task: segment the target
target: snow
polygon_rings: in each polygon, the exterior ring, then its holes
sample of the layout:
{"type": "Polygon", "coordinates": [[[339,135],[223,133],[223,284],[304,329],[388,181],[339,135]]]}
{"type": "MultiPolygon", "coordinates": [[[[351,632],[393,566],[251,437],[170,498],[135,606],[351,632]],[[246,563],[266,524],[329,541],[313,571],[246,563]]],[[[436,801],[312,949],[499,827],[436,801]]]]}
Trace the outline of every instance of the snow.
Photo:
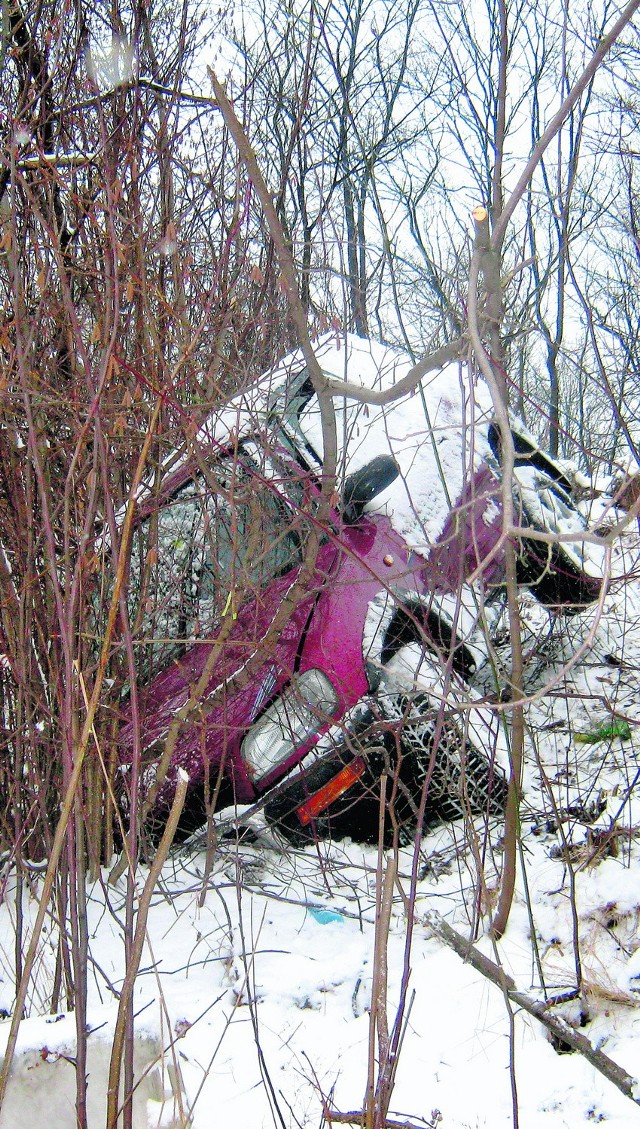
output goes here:
{"type": "MultiPolygon", "coordinates": [[[[362,404],[334,393],[339,450],[339,474],[348,476],[380,454],[393,454],[400,468],[400,477],[368,505],[367,510],[388,514],[396,531],[415,549],[426,553],[441,532],[452,505],[460,498],[464,484],[490,454],[486,433],[493,414],[490,392],[482,380],[471,380],[467,365],[453,363],[425,376],[415,391],[382,407],[362,404]]],[[[412,365],[408,357],[382,345],[348,335],[338,348],[334,337],[323,338],[315,350],[324,374],[368,389],[387,390],[406,377],[412,365]]],[[[300,429],[321,458],[323,445],[318,407],[314,399],[301,416],[300,429]]],[[[300,362],[297,354],[283,363],[291,367],[300,362]]]]}
{"type": "MultiPolygon", "coordinates": [[[[148,1026],[154,1019],[166,1045],[174,1038],[188,1102],[195,1101],[193,1129],[209,1127],[213,1107],[221,1124],[250,1129],[277,1124],[272,1107],[276,1100],[287,1126],[320,1124],[323,1098],[340,1111],[359,1108],[365,1089],[375,915],[375,852],[351,845],[283,854],[265,839],[259,846],[225,846],[216,864],[203,908],[198,905],[204,864],[201,853],[173,858],[163,873],[164,897],[158,895],[150,920],[147,970],[138,978],[136,1008],[148,1026]],[[258,1035],[263,1053],[262,1068],[255,1045],[258,1035]],[[163,1008],[170,1023],[161,1031],[163,1008]],[[270,1100],[267,1075],[276,1094],[270,1100]]],[[[415,994],[401,1056],[392,1109],[417,1121],[439,1108],[448,1127],[511,1125],[508,1024],[502,994],[431,936],[420,923],[423,908],[461,914],[471,875],[457,864],[452,831],[442,831],[423,846],[425,856],[438,850],[452,863],[438,878],[419,882],[410,988],[415,994]]],[[[533,1019],[517,1015],[515,1053],[521,1123],[526,1128],[587,1125],[598,1116],[614,1126],[630,1126],[639,1119],[632,1106],[578,1056],[557,1056],[533,1019]]],[[[634,1071],[639,1020],[635,1008],[605,999],[607,1015],[600,1017],[598,1037],[612,1056],[634,1071]]],[[[92,951],[99,967],[116,980],[123,963],[113,923],[106,920],[102,898],[94,888],[92,899],[92,951]]],[[[526,917],[520,899],[501,952],[506,968],[529,989],[532,964],[526,917]]],[[[554,889],[563,885],[560,863],[542,873],[541,897],[554,900],[554,912],[542,925],[554,955],[568,943],[571,928],[554,889]]],[[[392,1013],[399,991],[404,941],[404,920],[400,898],[396,898],[389,947],[389,995],[392,1013]]],[[[631,905],[634,875],[616,860],[608,860],[610,873],[631,905]]],[[[55,1046],[50,1031],[38,1022],[36,1045],[55,1046]]],[[[94,1009],[99,987],[104,997],[106,985],[96,970],[92,990],[94,1009]]],[[[408,887],[409,854],[401,853],[402,886],[408,887]]],[[[566,974],[559,969],[550,984],[565,986],[566,974]]],[[[594,901],[584,905],[587,924],[594,901]]],[[[547,976],[555,967],[545,959],[547,976]]],[[[479,946],[492,954],[486,939],[479,946]]]]}
{"type": "MultiPolygon", "coordinates": [[[[19,1030],[18,1042],[6,1096],[0,1111],[0,1129],[14,1129],[18,1125],[31,1124],[53,1129],[71,1129],[75,1124],[76,1077],[74,1064],[76,1047],[75,1017],[71,1015],[56,1014],[24,1020],[19,1030]]],[[[148,1129],[152,1125],[157,1129],[173,1129],[182,1096],[180,1084],[172,1085],[179,1076],[165,1060],[157,1031],[146,1029],[141,1020],[135,1047],[134,1066],[139,1082],[133,1101],[133,1129],[148,1129]]],[[[88,1083],[87,1104],[89,1125],[94,1129],[105,1124],[105,1110],[112,1040],[114,1032],[113,1008],[100,1015],[95,1009],[95,1029],[90,1031],[87,1042],[88,1083]]]]}
{"type": "MultiPolygon", "coordinates": [[[[442,529],[452,505],[459,499],[465,482],[490,454],[486,433],[493,414],[489,390],[480,378],[472,378],[465,364],[453,363],[425,376],[416,390],[383,407],[362,404],[334,392],[339,455],[338,475],[340,482],[380,454],[394,454],[401,476],[368,505],[366,510],[387,513],[396,531],[416,550],[426,555],[442,529]]],[[[273,428],[270,409],[286,399],[287,387],[306,366],[303,354],[299,349],[205,421],[194,440],[205,450],[223,451],[235,438],[252,436],[273,428]]],[[[314,345],[314,352],[326,377],[375,390],[388,390],[406,376],[412,366],[408,356],[389,347],[349,335],[323,334],[314,345]]],[[[314,397],[300,415],[299,430],[321,460],[324,451],[319,408],[314,397]]],[[[495,507],[489,499],[484,520],[489,524],[495,515],[495,507]]],[[[175,471],[175,460],[169,459],[167,467],[175,471]]],[[[144,501],[145,487],[140,490],[140,501],[144,501]]]]}
{"type": "MultiPolygon", "coordinates": [[[[640,716],[636,668],[640,591],[629,582],[623,601],[609,597],[603,622],[594,626],[590,613],[562,621],[525,602],[524,619],[539,638],[552,672],[591,630],[593,647],[567,678],[563,693],[538,696],[527,713],[528,744],[522,831],[528,895],[520,869],[513,911],[505,937],[494,947],[487,932],[501,864],[501,823],[474,824],[483,858],[483,892],[478,903],[478,856],[460,821],[434,830],[420,844],[408,991],[411,1000],[391,1104],[391,1116],[424,1125],[440,1110],[443,1129],[513,1126],[509,1018],[502,993],[434,936],[426,915],[437,912],[467,938],[480,905],[478,949],[505,968],[520,989],[537,998],[561,993],[575,985],[577,929],[584,986],[584,995],[555,1009],[570,1022],[586,1021],[580,1032],[635,1077],[640,1023],[640,907],[635,800],[624,798],[640,762],[640,716]],[[591,746],[574,743],[572,735],[610,715],[612,705],[631,719],[632,739],[591,746]],[[620,834],[615,854],[593,845],[615,816],[620,834]],[[618,666],[604,660],[612,637],[618,638],[618,666]],[[552,787],[542,790],[536,751],[552,787]],[[572,912],[570,865],[573,869],[576,912],[572,912]]],[[[198,837],[169,856],[150,909],[147,939],[134,999],[143,1057],[154,1058],[162,1046],[165,1071],[175,1059],[194,1129],[210,1129],[213,1109],[216,1123],[240,1129],[321,1125],[324,1105],[343,1112],[361,1108],[366,1089],[375,932],[377,850],[346,841],[294,851],[254,815],[252,840],[221,839],[208,877],[204,841],[198,837]]],[[[539,1023],[516,1007],[511,1045],[521,1129],[574,1129],[600,1122],[614,1129],[640,1124],[640,1111],[579,1054],[557,1054],[539,1023]]],[[[89,893],[89,1017],[108,1051],[123,973],[124,878],[109,888],[106,872],[89,893]]],[[[53,1103],[56,1055],[73,1056],[73,1018],[42,1017],[54,975],[53,926],[42,944],[37,976],[21,1031],[15,1070],[22,1120],[37,1092],[37,1074],[47,1072],[47,1094],[53,1103]]],[[[399,852],[388,945],[388,1009],[391,1028],[401,993],[413,849],[399,852]]],[[[3,955],[1,1006],[11,1009],[15,889],[9,885],[0,913],[0,950],[3,955]]],[[[156,1092],[147,1093],[135,1128],[182,1123],[156,1092]]],[[[24,893],[26,921],[34,919],[35,903],[24,893]]]]}
{"type": "MultiPolygon", "coordinates": [[[[488,933],[502,865],[502,823],[476,820],[471,835],[460,821],[432,830],[418,846],[399,850],[387,945],[389,1029],[407,988],[404,1033],[389,1113],[397,1122],[457,1129],[512,1127],[514,1078],[521,1129],[577,1129],[601,1122],[614,1129],[640,1125],[640,1111],[579,1054],[557,1054],[539,1023],[515,1007],[512,1021],[502,992],[434,936],[426,915],[437,912],[475,945],[537,1000],[574,987],[578,954],[583,978],[583,996],[555,1009],[632,1076],[640,1074],[640,907],[637,784],[640,773],[640,709],[636,679],[640,658],[640,588],[619,578],[604,602],[603,617],[550,615],[530,599],[523,600],[529,695],[520,865],[513,909],[505,937],[494,945],[488,933]],[[611,717],[614,710],[631,722],[631,737],[588,746],[573,739],[611,717]],[[412,945],[407,956],[407,917],[413,871],[416,875],[412,945]],[[582,659],[563,673],[563,665],[583,647],[582,659]]],[[[133,1129],[185,1125],[178,1106],[189,1111],[194,1129],[219,1125],[242,1129],[313,1127],[332,1123],[325,1110],[361,1110],[367,1088],[377,903],[378,851],[347,841],[294,850],[254,815],[249,839],[228,835],[232,811],[216,817],[223,834],[210,861],[202,835],[170,854],[150,907],[146,943],[134,991],[140,1074],[159,1060],[162,1076],[139,1089],[133,1129]]],[[[490,401],[483,383],[471,386],[463,366],[452,365],[424,380],[423,389],[382,410],[336,399],[345,474],[393,446],[404,475],[374,502],[420,550],[436,538],[467,473],[485,457],[490,401]]],[[[55,976],[56,928],[50,921],[41,943],[0,1129],[30,1119],[51,1129],[74,1125],[72,1088],[75,1024],[72,1016],[46,1016],[55,976]]],[[[89,888],[89,1020],[98,1048],[91,1062],[90,1129],[104,1125],[105,1073],[124,974],[125,877],[110,886],[107,871],[89,888]]],[[[301,367],[298,354],[205,427],[200,437],[221,444],[264,416],[265,387],[273,394],[301,367]]],[[[390,351],[351,339],[347,375],[369,387],[402,379],[409,363],[390,351]]],[[[0,1005],[10,1014],[14,998],[13,967],[17,891],[8,870],[0,913],[0,1005]]],[[[470,697],[470,728],[478,745],[499,740],[497,721],[478,691],[470,697]]],[[[347,353],[330,338],[319,344],[320,361],[328,375],[345,377],[347,353]]],[[[628,533],[615,547],[616,575],[621,578],[638,564],[638,546],[628,533]]],[[[35,869],[22,893],[26,938],[35,917],[41,875],[35,869]]],[[[407,684],[417,667],[409,648],[398,654],[391,676],[407,684]]],[[[301,421],[307,438],[322,453],[317,416],[311,412],[301,421]]],[[[436,679],[420,687],[457,696],[436,679]]],[[[148,870],[141,866],[136,880],[141,893],[148,870]]]]}

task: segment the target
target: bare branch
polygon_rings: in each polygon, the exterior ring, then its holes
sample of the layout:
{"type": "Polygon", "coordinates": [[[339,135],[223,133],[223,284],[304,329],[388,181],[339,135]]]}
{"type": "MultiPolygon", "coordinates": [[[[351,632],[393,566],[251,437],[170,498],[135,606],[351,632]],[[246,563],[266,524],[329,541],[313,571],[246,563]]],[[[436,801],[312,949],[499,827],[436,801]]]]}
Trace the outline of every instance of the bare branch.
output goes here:
{"type": "Polygon", "coordinates": [[[220,110],[260,201],[278,257],[291,313],[319,403],[323,436],[323,488],[325,500],[333,494],[337,459],[337,440],[334,407],[331,395],[327,387],[327,382],[314,352],[309,334],[305,312],[300,297],[296,268],[271,196],[263,177],[256,157],[245,132],[225,91],[212,69],[208,68],[218,106],[220,110]]]}
{"type": "Polygon", "coordinates": [[[325,377],[325,387],[333,393],[365,404],[384,405],[395,401],[403,396],[413,392],[424,376],[463,356],[466,348],[465,338],[459,338],[454,341],[429,354],[410,369],[408,373],[391,388],[379,391],[364,388],[356,384],[325,377]]]}
{"type": "Polygon", "coordinates": [[[521,700],[523,696],[523,653],[515,547],[512,537],[514,518],[513,476],[515,463],[515,449],[508,412],[504,370],[487,356],[480,334],[478,303],[479,274],[482,270],[485,290],[485,305],[491,310],[490,339],[500,352],[500,323],[503,309],[501,297],[494,294],[495,287],[500,287],[499,256],[488,242],[488,214],[483,206],[473,211],[476,235],[470,271],[468,298],[469,337],[480,369],[490,389],[502,446],[501,500],[503,515],[502,535],[505,566],[511,654],[510,691],[514,701],[511,717],[510,764],[511,768],[505,813],[505,849],[500,895],[494,921],[494,931],[497,938],[503,934],[508,920],[515,886],[519,824],[519,803],[524,751],[524,715],[521,700]]]}
{"type": "Polygon", "coordinates": [[[501,248],[508,224],[521,198],[528,186],[534,171],[548,146],[569,116],[573,108],[591,81],[609,51],[640,6],[640,0],[630,0],[609,32],[601,41],[581,75],[539,139],[514,189],[509,197],[493,230],[491,242],[493,248],[498,252],[501,248]]]}

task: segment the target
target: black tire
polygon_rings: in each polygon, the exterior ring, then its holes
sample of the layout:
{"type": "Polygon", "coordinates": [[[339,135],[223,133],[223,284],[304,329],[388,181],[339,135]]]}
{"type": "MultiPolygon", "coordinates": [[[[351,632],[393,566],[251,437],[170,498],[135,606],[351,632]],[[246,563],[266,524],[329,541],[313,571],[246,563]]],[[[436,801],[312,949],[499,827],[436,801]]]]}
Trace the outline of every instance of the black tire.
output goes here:
{"type": "MultiPolygon", "coordinates": [[[[507,788],[506,778],[500,766],[491,761],[468,740],[463,738],[458,719],[444,716],[439,724],[429,699],[419,694],[410,696],[392,696],[384,706],[390,721],[394,720],[401,741],[404,757],[411,774],[411,783],[420,796],[426,775],[430,772],[424,822],[425,827],[444,821],[458,819],[470,812],[499,817],[503,812],[507,788]]],[[[409,773],[405,770],[402,778],[407,780],[409,773]]]]}
{"type": "Polygon", "coordinates": [[[348,837],[360,842],[377,843],[379,834],[381,776],[386,775],[384,845],[392,845],[396,832],[401,845],[413,840],[425,778],[430,774],[423,824],[423,831],[446,820],[457,819],[470,811],[496,817],[502,814],[506,793],[506,782],[503,772],[468,742],[464,742],[456,721],[445,718],[439,729],[438,745],[434,745],[437,727],[432,704],[423,696],[392,695],[380,701],[379,715],[347,742],[339,743],[333,754],[312,766],[265,806],[266,817],[292,844],[300,846],[325,838],[341,839],[348,837]],[[355,783],[319,815],[303,826],[296,810],[359,754],[366,763],[365,771],[355,783]]]}
{"type": "MultiPolygon", "coordinates": [[[[572,489],[572,484],[560,466],[552,457],[542,450],[533,442],[514,427],[511,432],[514,446],[516,468],[523,465],[532,466],[543,472],[556,482],[570,496],[572,489]]],[[[489,426],[488,439],[492,451],[499,464],[502,465],[502,455],[500,434],[497,425],[493,423],[489,426]]]]}
{"type": "MultiPolygon", "coordinates": [[[[576,560],[575,543],[573,553],[570,545],[559,542],[552,543],[525,537],[520,542],[517,564],[517,577],[519,582],[526,585],[543,605],[550,607],[561,607],[566,611],[579,612],[599,598],[603,578],[591,574],[576,560]]],[[[586,522],[562,487],[546,473],[536,471],[536,505],[531,502],[531,491],[518,489],[521,512],[527,525],[539,532],[554,535],[571,528],[578,534],[586,530],[586,522]]]]}
{"type": "MultiPolygon", "coordinates": [[[[512,432],[515,454],[516,494],[525,523],[540,533],[558,535],[562,523],[566,532],[567,522],[578,534],[586,529],[586,522],[572,500],[572,483],[557,462],[514,427],[512,432]],[[547,499],[547,505],[531,505],[531,493],[519,487],[518,472],[522,467],[536,470],[536,504],[543,498],[547,499]]],[[[599,598],[603,579],[587,572],[576,560],[569,547],[560,542],[552,544],[524,537],[520,542],[517,566],[517,580],[529,588],[543,605],[578,612],[599,598]]],[[[495,424],[490,424],[488,437],[495,458],[502,466],[502,454],[499,430],[495,424]]]]}

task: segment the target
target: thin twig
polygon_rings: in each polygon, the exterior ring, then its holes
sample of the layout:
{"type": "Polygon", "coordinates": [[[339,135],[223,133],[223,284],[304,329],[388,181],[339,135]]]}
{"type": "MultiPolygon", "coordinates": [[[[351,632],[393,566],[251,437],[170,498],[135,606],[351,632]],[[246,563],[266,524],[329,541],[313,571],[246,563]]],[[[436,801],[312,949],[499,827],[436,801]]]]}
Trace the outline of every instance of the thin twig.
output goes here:
{"type": "Polygon", "coordinates": [[[520,200],[530,183],[534,172],[548,146],[566,121],[578,100],[589,85],[605,57],[640,6],[640,0],[630,0],[607,35],[603,37],[587,65],[536,144],[515,187],[504,206],[502,212],[493,229],[491,242],[494,249],[500,251],[508,224],[520,200]]]}
{"type": "Polygon", "coordinates": [[[118,1101],[122,1056],[127,1025],[127,1019],[133,996],[133,990],[142,954],[151,899],[173,840],[185,801],[189,780],[184,770],[179,769],[176,791],[166,826],[141,894],[134,933],[123,985],[121,990],[111,1057],[107,1095],[107,1112],[106,1123],[107,1129],[116,1129],[118,1113],[118,1101]]]}

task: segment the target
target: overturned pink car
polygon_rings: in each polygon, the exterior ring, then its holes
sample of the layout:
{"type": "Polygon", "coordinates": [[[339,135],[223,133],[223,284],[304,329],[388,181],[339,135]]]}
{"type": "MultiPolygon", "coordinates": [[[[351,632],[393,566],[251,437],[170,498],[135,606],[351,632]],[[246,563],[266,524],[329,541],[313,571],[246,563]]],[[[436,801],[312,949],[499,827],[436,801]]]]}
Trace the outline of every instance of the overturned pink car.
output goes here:
{"type": "MultiPolygon", "coordinates": [[[[413,393],[383,408],[335,395],[339,448],[338,486],[328,519],[317,519],[324,461],[319,406],[304,359],[296,353],[204,425],[192,454],[141,499],[135,529],[128,597],[136,638],[140,689],[138,719],[126,712],[120,740],[119,800],[128,811],[133,748],[142,746],[141,796],[151,833],[162,827],[174,796],[179,768],[189,775],[189,791],[180,831],[185,835],[221,806],[262,804],[267,819],[297,844],[328,834],[375,841],[384,811],[384,836],[405,839],[417,828],[471,810],[500,813],[506,778],[474,727],[474,710],[460,708],[488,660],[487,634],[498,621],[504,603],[500,452],[488,390],[457,362],[427,376],[413,393]]],[[[578,611],[598,597],[603,577],[579,538],[585,523],[571,496],[572,484],[561,466],[544,454],[521,428],[514,429],[517,465],[512,487],[521,525],[533,533],[518,542],[519,579],[546,605],[578,611]],[[576,541],[536,541],[535,533],[576,532],[576,541]]],[[[316,356],[327,375],[369,388],[386,388],[403,377],[410,362],[387,348],[352,337],[320,340],[316,356]]]]}

